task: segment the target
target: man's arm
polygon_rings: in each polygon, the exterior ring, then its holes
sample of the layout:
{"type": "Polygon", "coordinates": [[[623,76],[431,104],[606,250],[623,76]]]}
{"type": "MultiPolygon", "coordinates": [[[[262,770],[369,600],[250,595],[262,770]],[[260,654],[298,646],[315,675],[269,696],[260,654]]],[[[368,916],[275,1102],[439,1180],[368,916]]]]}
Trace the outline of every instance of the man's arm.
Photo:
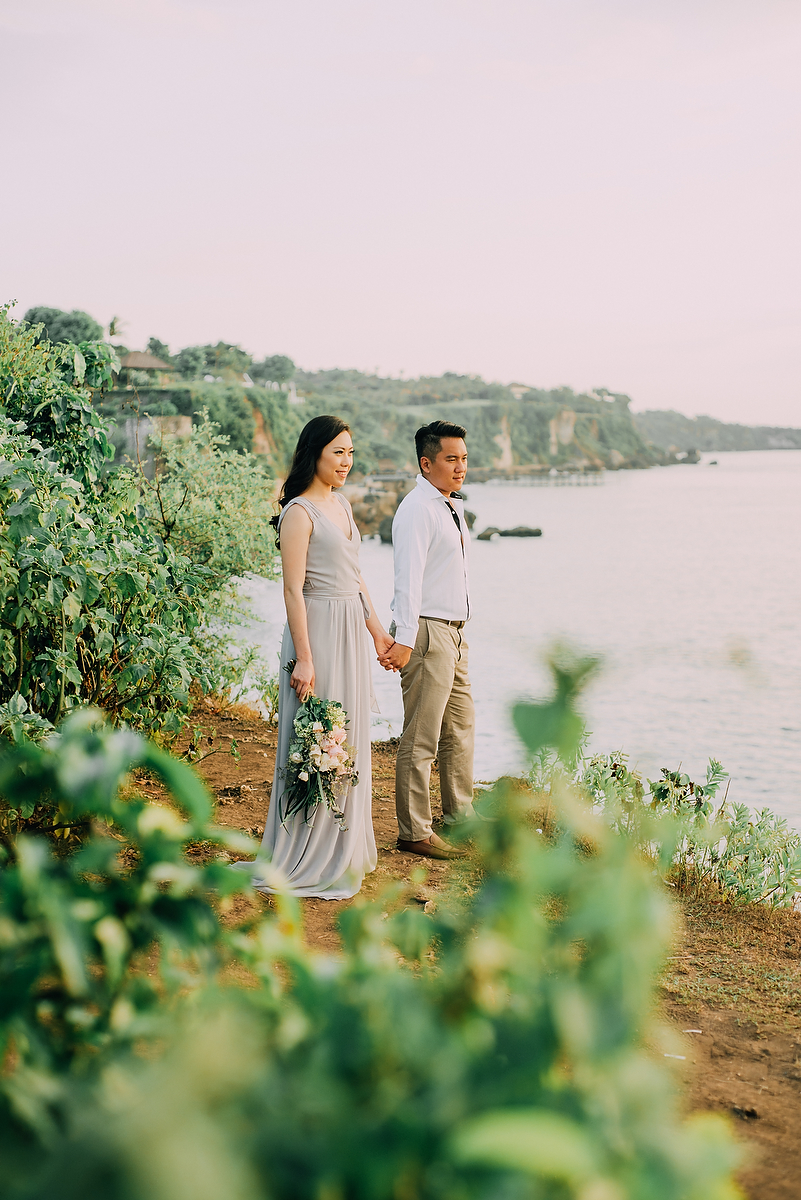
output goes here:
{"type": "Polygon", "coordinates": [[[423,575],[426,563],[431,533],[429,515],[424,506],[415,506],[406,512],[401,505],[396,514],[392,531],[393,541],[395,586],[394,595],[395,644],[381,660],[384,666],[399,668],[405,666],[409,659],[417,637],[422,599],[423,575]]]}

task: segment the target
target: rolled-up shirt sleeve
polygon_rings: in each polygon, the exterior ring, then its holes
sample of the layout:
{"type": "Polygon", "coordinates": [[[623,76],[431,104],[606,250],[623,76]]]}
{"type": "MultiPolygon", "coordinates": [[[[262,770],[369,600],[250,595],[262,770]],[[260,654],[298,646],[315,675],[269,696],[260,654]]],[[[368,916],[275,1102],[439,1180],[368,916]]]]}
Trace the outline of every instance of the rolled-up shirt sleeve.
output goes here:
{"type": "Polygon", "coordinates": [[[396,514],[392,529],[394,557],[394,600],[395,640],[402,645],[414,647],[416,641],[421,611],[424,572],[432,533],[432,524],[425,508],[416,507],[406,512],[401,505],[396,514]]]}

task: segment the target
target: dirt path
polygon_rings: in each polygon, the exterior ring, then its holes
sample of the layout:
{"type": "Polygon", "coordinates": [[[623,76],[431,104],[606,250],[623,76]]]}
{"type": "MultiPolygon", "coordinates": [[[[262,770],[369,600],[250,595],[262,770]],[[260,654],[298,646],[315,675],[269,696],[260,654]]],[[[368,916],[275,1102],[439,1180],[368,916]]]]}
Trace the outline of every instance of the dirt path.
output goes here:
{"type": "MultiPolygon", "coordinates": [[[[801,916],[753,907],[737,909],[695,898],[678,896],[684,928],[662,982],[665,1015],[683,1035],[685,1057],[675,1062],[692,1110],[714,1110],[733,1116],[750,1158],[739,1179],[749,1200],[800,1200],[801,1191],[801,916]]],[[[242,757],[238,767],[228,753],[217,752],[198,766],[218,801],[217,822],[261,836],[269,800],[275,757],[275,734],[264,722],[241,713],[208,719],[226,748],[235,737],[242,757]]],[[[389,880],[408,880],[412,871],[425,867],[427,878],[411,890],[420,904],[434,897],[447,879],[449,864],[423,861],[395,849],[394,784],[394,745],[386,743],[373,746],[374,823],[378,848],[378,870],[366,879],[361,895],[374,899],[389,880]]],[[[350,901],[303,900],[305,936],[309,945],[332,953],[338,946],[337,915],[350,901]]],[[[229,916],[234,920],[246,916],[249,901],[242,899],[229,916]]],[[[260,896],[256,902],[267,908],[269,901],[260,896]]],[[[438,798],[436,777],[432,791],[438,798]]]]}

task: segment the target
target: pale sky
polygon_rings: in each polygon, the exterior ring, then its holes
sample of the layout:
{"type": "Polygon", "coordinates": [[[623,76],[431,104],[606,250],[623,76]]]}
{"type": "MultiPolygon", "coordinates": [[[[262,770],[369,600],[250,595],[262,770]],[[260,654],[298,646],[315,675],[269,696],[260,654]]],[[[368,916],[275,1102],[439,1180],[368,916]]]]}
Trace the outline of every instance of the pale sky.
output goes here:
{"type": "Polygon", "coordinates": [[[411,375],[449,370],[539,386],[605,387],[633,395],[635,408],[671,408],[751,423],[801,425],[801,145],[801,3],[789,0],[179,0],[0,0],[0,92],[4,110],[0,298],[64,308],[84,308],[102,321],[121,315],[126,345],[139,349],[151,334],[176,347],[223,338],[256,353],[287,353],[306,369],[340,366],[411,375]]]}

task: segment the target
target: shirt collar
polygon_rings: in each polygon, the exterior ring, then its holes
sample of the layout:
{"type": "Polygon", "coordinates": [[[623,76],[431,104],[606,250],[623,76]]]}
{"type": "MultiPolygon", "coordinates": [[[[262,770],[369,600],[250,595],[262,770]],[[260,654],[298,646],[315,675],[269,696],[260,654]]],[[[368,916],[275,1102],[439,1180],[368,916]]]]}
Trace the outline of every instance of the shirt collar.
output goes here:
{"type": "MultiPolygon", "coordinates": [[[[438,498],[444,500],[448,499],[432,484],[428,481],[422,473],[417,475],[416,482],[417,488],[421,489],[427,499],[431,499],[438,498]]],[[[454,496],[453,492],[451,495],[454,496]]]]}

